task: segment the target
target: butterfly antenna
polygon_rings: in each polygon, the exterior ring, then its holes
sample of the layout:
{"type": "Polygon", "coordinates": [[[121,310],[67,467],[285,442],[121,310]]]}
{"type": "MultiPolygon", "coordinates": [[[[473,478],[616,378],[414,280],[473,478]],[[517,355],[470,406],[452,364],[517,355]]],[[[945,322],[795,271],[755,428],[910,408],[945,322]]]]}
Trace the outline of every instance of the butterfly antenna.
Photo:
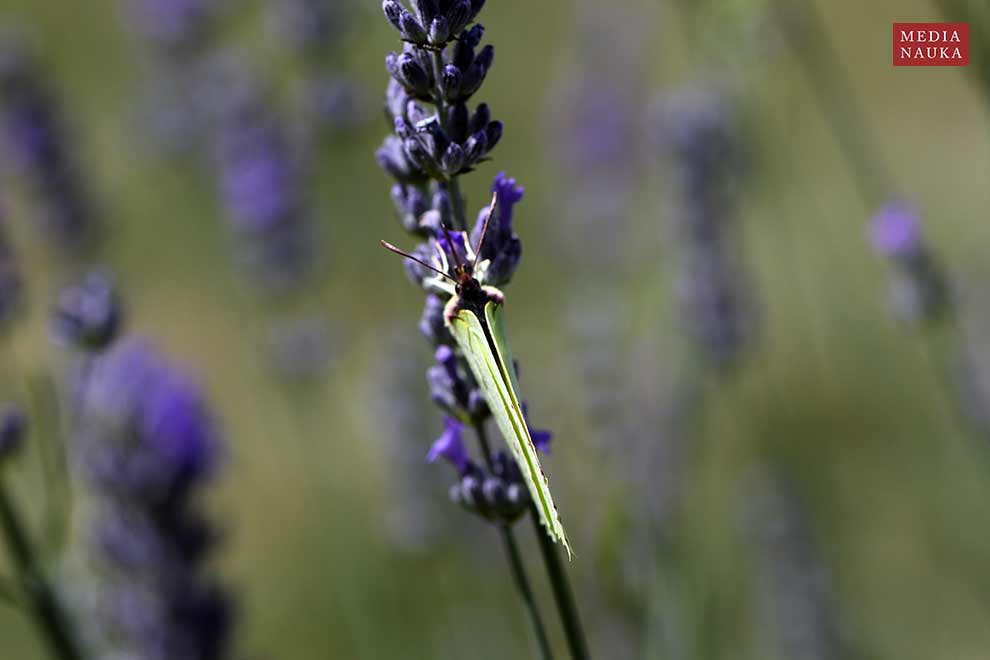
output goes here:
{"type": "Polygon", "coordinates": [[[401,256],[411,260],[447,279],[455,283],[456,285],[457,282],[453,277],[429,264],[417,257],[400,249],[393,245],[381,239],[381,245],[386,249],[401,256]]]}
{"type": "Polygon", "coordinates": [[[497,204],[498,198],[498,193],[496,190],[493,194],[490,206],[486,217],[478,244],[475,250],[476,254],[474,262],[472,266],[472,271],[476,270],[477,265],[481,255],[481,250],[486,237],[490,221],[491,220],[497,204]]]}
{"type": "Polygon", "coordinates": [[[452,237],[446,225],[441,222],[441,226],[448,245],[454,258],[455,264],[458,270],[458,274],[463,269],[463,265],[457,252],[455,243],[453,242],[452,237]]]}

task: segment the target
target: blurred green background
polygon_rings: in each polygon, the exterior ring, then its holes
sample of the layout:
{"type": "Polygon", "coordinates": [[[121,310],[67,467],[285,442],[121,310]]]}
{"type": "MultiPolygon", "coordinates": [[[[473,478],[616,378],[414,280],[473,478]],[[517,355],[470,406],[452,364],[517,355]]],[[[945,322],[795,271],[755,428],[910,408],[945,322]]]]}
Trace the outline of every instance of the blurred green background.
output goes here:
{"type": "MultiPolygon", "coordinates": [[[[630,0],[610,4],[608,28],[580,31],[581,2],[490,0],[481,17],[498,57],[481,95],[507,127],[493,161],[463,180],[472,214],[485,200],[492,177],[504,169],[527,188],[516,225],[525,245],[523,264],[506,293],[512,337],[535,425],[555,431],[554,452],[544,463],[578,556],[568,567],[596,658],[661,657],[663,625],[674,625],[653,589],[650,561],[632,550],[651,493],[629,475],[630,457],[672,439],[657,421],[689,351],[671,302],[676,248],[669,239],[670,197],[650,134],[649,106],[657,95],[700,80],[727,81],[738,97],[748,159],[738,218],[760,317],[755,344],[735,378],[704,380],[705,406],[690,438],[696,460],[682,477],[687,513],[676,534],[692,564],[683,571],[687,645],[681,658],[778,658],[758,622],[754,552],[740,524],[741,488],[756,464],[778,464],[799,486],[820,553],[829,570],[836,609],[868,657],[973,660],[990,655],[990,466],[976,441],[959,431],[935,342],[898,323],[888,312],[886,267],[866,241],[866,222],[876,209],[865,205],[805,76],[784,43],[749,31],[760,8],[736,1],[712,12],[695,4],[630,0]],[[636,68],[613,72],[641,104],[627,119],[642,136],[628,208],[628,255],[617,272],[589,273],[581,250],[595,250],[594,233],[572,234],[574,184],[553,148],[564,108],[554,96],[579,70],[582,51],[608,44],[630,49],[636,68]],[[619,432],[591,419],[582,362],[590,353],[616,354],[624,417],[619,432]],[[607,309],[612,340],[608,347],[582,341],[574,327],[575,309],[607,309]]],[[[386,82],[382,56],[399,45],[393,30],[368,0],[333,66],[350,74],[366,95],[373,120],[320,145],[312,197],[329,242],[327,268],[315,303],[331,323],[331,363],[321,382],[287,387],[271,374],[264,356],[266,314],[232,267],[229,235],[208,169],[156,158],[135,117],[147,52],[121,23],[118,4],[110,0],[0,0],[0,18],[32,29],[73,131],[84,173],[112,230],[105,261],[119,274],[133,330],[150,336],[201,378],[224,424],[231,457],[209,506],[228,536],[216,564],[239,598],[238,646],[247,658],[534,658],[530,632],[513,590],[494,531],[445,500],[453,471],[418,460],[442,428],[422,378],[431,352],[416,330],[423,297],[377,240],[406,244],[372,153],[388,130],[376,103],[386,82]]],[[[891,67],[891,22],[941,20],[931,4],[916,0],[832,1],[817,4],[900,192],[924,210],[926,234],[959,291],[962,324],[984,356],[990,348],[989,224],[990,120],[980,92],[964,70],[891,67]]],[[[13,198],[9,222],[29,273],[29,314],[9,341],[22,369],[60,368],[44,329],[45,316],[63,272],[30,229],[23,204],[13,198]]],[[[267,27],[268,1],[238,5],[219,41],[241,46],[263,72],[283,76],[278,46],[267,27]]],[[[32,628],[18,613],[0,607],[0,658],[43,658],[32,628]]],[[[564,646],[529,525],[520,525],[523,549],[562,658],[564,646]]],[[[7,375],[8,395],[17,395],[16,379],[7,375]]]]}

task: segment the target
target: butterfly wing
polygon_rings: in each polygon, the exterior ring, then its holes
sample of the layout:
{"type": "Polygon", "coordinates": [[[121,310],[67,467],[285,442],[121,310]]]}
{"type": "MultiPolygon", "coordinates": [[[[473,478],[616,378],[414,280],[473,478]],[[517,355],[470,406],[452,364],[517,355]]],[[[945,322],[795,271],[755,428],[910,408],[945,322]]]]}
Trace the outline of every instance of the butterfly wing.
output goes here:
{"type": "Polygon", "coordinates": [[[473,374],[481,387],[487,403],[504,438],[520,468],[532,500],[536,505],[541,522],[551,539],[564,545],[569,557],[572,553],[549,488],[548,481],[540,465],[539,458],[523,414],[518,393],[518,384],[511,353],[506,336],[502,305],[492,301],[485,305],[485,319],[492,342],[488,340],[482,320],[472,311],[462,308],[451,320],[451,330],[467,360],[473,374]]]}

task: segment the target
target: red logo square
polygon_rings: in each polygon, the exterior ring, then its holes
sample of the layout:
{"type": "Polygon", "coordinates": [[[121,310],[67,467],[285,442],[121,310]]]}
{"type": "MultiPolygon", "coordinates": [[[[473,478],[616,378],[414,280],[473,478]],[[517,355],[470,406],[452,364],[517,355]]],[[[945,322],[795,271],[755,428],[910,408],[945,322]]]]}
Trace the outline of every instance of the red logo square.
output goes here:
{"type": "Polygon", "coordinates": [[[969,23],[893,23],[893,66],[967,66],[969,62],[969,23]]]}

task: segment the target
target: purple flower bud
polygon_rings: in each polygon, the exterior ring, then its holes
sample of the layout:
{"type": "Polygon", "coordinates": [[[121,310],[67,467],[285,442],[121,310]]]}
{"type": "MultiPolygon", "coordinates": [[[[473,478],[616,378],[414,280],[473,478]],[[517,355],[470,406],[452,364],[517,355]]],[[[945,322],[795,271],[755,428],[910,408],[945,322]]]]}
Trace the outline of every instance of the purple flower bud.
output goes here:
{"type": "Polygon", "coordinates": [[[420,64],[414,56],[409,53],[403,53],[395,60],[394,67],[390,67],[390,72],[405,88],[408,93],[417,98],[429,98],[432,86],[430,76],[425,68],[420,64]]]}
{"type": "Polygon", "coordinates": [[[445,66],[441,80],[441,90],[445,99],[449,101],[453,101],[457,99],[460,91],[462,75],[460,70],[455,66],[449,64],[445,66]]]}
{"type": "Polygon", "coordinates": [[[430,24],[437,15],[439,10],[437,4],[437,0],[414,0],[414,4],[420,19],[424,25],[430,24]]]}
{"type": "Polygon", "coordinates": [[[477,107],[474,113],[471,117],[468,130],[473,134],[485,130],[491,121],[491,113],[488,105],[484,103],[480,103],[477,107]]]}
{"type": "MultiPolygon", "coordinates": [[[[409,124],[415,126],[425,122],[437,116],[436,113],[429,110],[420,103],[411,99],[406,106],[406,118],[409,124]]],[[[414,133],[410,130],[407,136],[410,136],[414,133]]]]}
{"type": "Polygon", "coordinates": [[[464,151],[461,146],[455,143],[451,143],[441,158],[441,166],[448,177],[452,177],[458,174],[461,170],[463,166],[465,158],[464,151]]]}
{"type": "Polygon", "coordinates": [[[395,184],[392,189],[392,199],[400,218],[403,228],[410,233],[418,233],[420,229],[420,217],[429,210],[426,200],[421,190],[417,187],[400,184],[395,184]]]}
{"type": "Polygon", "coordinates": [[[483,496],[490,508],[495,509],[502,507],[507,503],[505,483],[502,480],[494,477],[487,477],[482,484],[482,492],[483,496]]]}
{"type": "Polygon", "coordinates": [[[479,45],[484,35],[484,27],[480,24],[474,26],[469,30],[462,34],[460,39],[459,44],[463,44],[466,48],[473,49],[479,45]]]}
{"type": "Polygon", "coordinates": [[[436,16],[430,24],[429,35],[429,42],[435,46],[441,46],[446,43],[450,36],[450,24],[446,16],[436,16]]]}
{"type": "Polygon", "coordinates": [[[870,238],[875,251],[893,261],[895,269],[891,287],[891,295],[894,311],[900,317],[910,323],[938,320],[951,305],[951,291],[940,266],[923,239],[918,211],[904,202],[891,202],[879,211],[870,225],[870,238]]]}
{"type": "Polygon", "coordinates": [[[445,303],[440,297],[434,294],[429,294],[426,299],[422,316],[419,325],[420,331],[433,345],[448,344],[453,340],[445,325],[443,315],[445,303]]]}
{"type": "MultiPolygon", "coordinates": [[[[394,125],[394,119],[404,116],[408,104],[411,100],[404,88],[393,76],[389,81],[386,92],[386,113],[388,121],[394,125]]],[[[390,53],[386,58],[386,67],[391,75],[392,69],[395,65],[396,54],[390,53]],[[389,61],[393,62],[390,67],[389,61]]]]}
{"type": "Polygon", "coordinates": [[[462,475],[466,473],[470,464],[470,458],[462,438],[463,424],[451,416],[444,416],[444,430],[440,437],[434,442],[426,458],[431,462],[435,462],[440,456],[452,464],[462,475]]]}
{"type": "Polygon", "coordinates": [[[471,136],[466,142],[464,146],[465,156],[465,160],[469,166],[473,165],[479,161],[488,150],[487,131],[479,131],[471,136]]]}
{"type": "Polygon", "coordinates": [[[466,104],[462,103],[456,103],[449,108],[447,130],[451,140],[460,144],[464,143],[468,136],[469,113],[466,104]]]}
{"type": "Polygon", "coordinates": [[[383,0],[382,7],[383,12],[392,25],[402,33],[402,28],[400,22],[401,17],[404,10],[400,4],[394,0],[383,0]]]}
{"type": "Polygon", "coordinates": [[[402,9],[399,19],[399,27],[404,39],[413,43],[420,44],[426,44],[428,37],[424,28],[409,11],[402,9]]]}
{"type": "Polygon", "coordinates": [[[50,323],[51,336],[58,344],[94,351],[101,351],[115,339],[122,323],[122,305],[111,277],[105,272],[95,271],[86,275],[80,283],[66,288],[61,293],[50,323]]]}
{"type": "Polygon", "coordinates": [[[396,135],[404,140],[411,138],[414,134],[413,130],[405,118],[401,116],[397,116],[394,120],[394,127],[396,135]]]}
{"type": "Polygon", "coordinates": [[[432,197],[432,208],[438,215],[440,224],[430,227],[431,231],[438,236],[442,235],[442,226],[450,227],[453,226],[453,206],[449,191],[446,187],[439,187],[432,197]]]}
{"type": "MultiPolygon", "coordinates": [[[[489,225],[481,250],[481,259],[491,261],[485,275],[485,282],[494,286],[499,286],[508,282],[517,268],[522,256],[522,245],[513,228],[514,207],[523,199],[524,189],[502,172],[497,175],[492,187],[493,192],[498,193],[498,204],[489,225]]],[[[487,208],[481,210],[471,235],[471,241],[474,246],[479,244],[487,215],[487,208]]]]}
{"type": "Polygon", "coordinates": [[[454,0],[454,1],[447,13],[449,34],[459,34],[467,25],[472,17],[472,8],[469,0],[454,0]]]}
{"type": "Polygon", "coordinates": [[[491,45],[485,45],[475,59],[474,64],[479,67],[483,71],[483,75],[489,71],[494,61],[494,47],[491,45]]]}
{"type": "Polygon", "coordinates": [[[902,202],[892,202],[881,209],[874,217],[870,226],[870,239],[875,250],[880,254],[887,257],[904,257],[914,255],[922,249],[922,239],[919,215],[916,209],[902,202]]]}
{"type": "Polygon", "coordinates": [[[386,137],[383,144],[376,152],[376,158],[380,166],[389,174],[400,182],[414,183],[425,179],[425,174],[419,166],[407,157],[403,141],[391,135],[386,137]]]}
{"type": "Polygon", "coordinates": [[[486,128],[487,146],[486,153],[492,150],[499,142],[503,134],[504,126],[502,122],[497,120],[489,123],[486,128]]]}

